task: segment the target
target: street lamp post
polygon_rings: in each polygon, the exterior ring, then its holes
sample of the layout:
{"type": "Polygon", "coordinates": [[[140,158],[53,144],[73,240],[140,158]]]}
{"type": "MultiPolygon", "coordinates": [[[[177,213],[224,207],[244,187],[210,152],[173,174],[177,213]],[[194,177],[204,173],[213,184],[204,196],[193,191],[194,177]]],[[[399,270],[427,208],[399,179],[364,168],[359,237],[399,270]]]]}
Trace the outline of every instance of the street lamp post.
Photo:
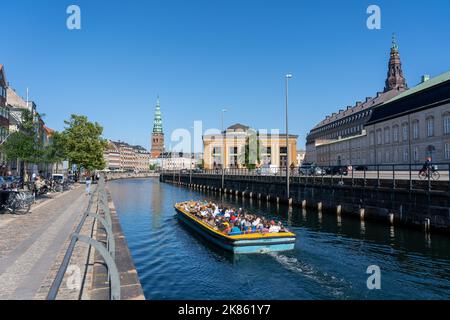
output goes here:
{"type": "MultiPolygon", "coordinates": [[[[194,145],[192,137],[191,139],[190,162],[190,184],[192,184],[192,172],[193,168],[192,168],[194,157],[195,159],[194,150],[194,145]]],[[[194,127],[191,127],[191,129],[194,129],[194,127]]]]}
{"type": "Polygon", "coordinates": [[[285,106],[286,126],[286,150],[287,148],[286,157],[286,193],[288,201],[289,201],[290,195],[290,179],[289,172],[290,168],[289,163],[290,156],[289,143],[289,137],[288,116],[288,103],[289,85],[289,81],[292,77],[292,74],[286,74],[285,78],[286,86],[286,101],[285,106]]]}
{"type": "Polygon", "coordinates": [[[190,159],[190,181],[189,179],[191,185],[192,182],[192,165],[193,159],[193,155],[191,152],[190,159]]]}
{"type": "Polygon", "coordinates": [[[222,190],[224,189],[224,185],[225,167],[225,138],[226,136],[224,130],[224,113],[228,111],[226,109],[222,109],[221,118],[222,139],[222,153],[221,151],[222,159],[222,180],[221,187],[222,185],[222,190]]]}

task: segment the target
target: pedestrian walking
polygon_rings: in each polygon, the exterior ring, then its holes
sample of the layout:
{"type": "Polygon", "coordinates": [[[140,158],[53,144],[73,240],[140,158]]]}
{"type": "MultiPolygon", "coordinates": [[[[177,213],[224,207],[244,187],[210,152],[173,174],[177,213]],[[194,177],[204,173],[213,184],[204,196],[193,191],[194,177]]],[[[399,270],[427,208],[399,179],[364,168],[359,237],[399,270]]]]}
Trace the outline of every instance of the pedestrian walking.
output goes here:
{"type": "Polygon", "coordinates": [[[88,172],[86,175],[86,195],[88,195],[89,197],[90,193],[91,186],[92,180],[91,176],[88,172]]]}

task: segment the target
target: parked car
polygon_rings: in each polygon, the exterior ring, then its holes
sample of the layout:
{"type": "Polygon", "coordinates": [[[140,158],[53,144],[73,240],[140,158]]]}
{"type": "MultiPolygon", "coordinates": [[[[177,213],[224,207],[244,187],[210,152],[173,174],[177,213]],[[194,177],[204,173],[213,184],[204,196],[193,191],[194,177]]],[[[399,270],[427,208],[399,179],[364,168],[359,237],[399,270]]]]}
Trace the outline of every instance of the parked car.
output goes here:
{"type": "Polygon", "coordinates": [[[264,165],[256,171],[258,173],[256,174],[265,175],[277,175],[279,171],[279,169],[277,166],[273,165],[264,165]]]}
{"type": "Polygon", "coordinates": [[[347,166],[334,166],[330,167],[327,167],[325,171],[327,175],[342,175],[347,176],[349,171],[347,166]]]}
{"type": "Polygon", "coordinates": [[[307,164],[305,164],[299,167],[299,173],[300,175],[309,176],[314,176],[312,175],[318,176],[319,174],[319,176],[324,174],[324,170],[321,168],[312,164],[313,165],[307,164]]]}
{"type": "Polygon", "coordinates": [[[368,171],[368,167],[364,165],[360,165],[353,168],[355,169],[353,170],[358,171],[368,171]]]}
{"type": "Polygon", "coordinates": [[[52,174],[52,180],[58,183],[63,184],[65,182],[65,178],[63,174],[52,174]]]}

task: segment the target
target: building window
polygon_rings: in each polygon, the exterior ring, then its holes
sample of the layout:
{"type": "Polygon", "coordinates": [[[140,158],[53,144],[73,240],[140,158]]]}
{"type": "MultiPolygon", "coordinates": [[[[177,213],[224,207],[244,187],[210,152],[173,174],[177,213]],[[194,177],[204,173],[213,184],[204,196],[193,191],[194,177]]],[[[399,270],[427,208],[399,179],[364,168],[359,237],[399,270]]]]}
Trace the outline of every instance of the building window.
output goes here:
{"type": "Polygon", "coordinates": [[[408,141],[409,137],[408,136],[408,124],[406,123],[402,125],[402,137],[403,141],[408,141]]]}
{"type": "Polygon", "coordinates": [[[388,150],[385,154],[385,162],[388,163],[390,162],[390,153],[388,150]]]}
{"type": "Polygon", "coordinates": [[[417,161],[415,162],[419,161],[419,152],[418,147],[414,147],[414,161],[417,161]]]}
{"type": "Polygon", "coordinates": [[[394,142],[398,142],[399,140],[399,129],[398,125],[397,125],[393,127],[393,140],[394,142]]]}
{"type": "Polygon", "coordinates": [[[409,158],[409,154],[408,149],[405,148],[403,154],[403,160],[404,162],[408,162],[409,158]]]}
{"type": "Polygon", "coordinates": [[[384,129],[384,134],[385,144],[389,144],[390,142],[390,130],[388,127],[384,129]]]}
{"type": "Polygon", "coordinates": [[[377,132],[377,144],[380,145],[382,144],[382,133],[381,129],[378,129],[377,132]]]}
{"type": "Polygon", "coordinates": [[[428,118],[427,119],[427,136],[429,137],[433,137],[434,135],[434,117],[430,117],[428,118]]]}
{"type": "Polygon", "coordinates": [[[372,151],[370,151],[370,163],[374,164],[375,162],[375,153],[372,151]]]}
{"type": "Polygon", "coordinates": [[[444,156],[446,160],[450,160],[450,143],[446,143],[445,146],[445,152],[444,156]]]}
{"type": "Polygon", "coordinates": [[[419,121],[417,120],[413,122],[413,139],[419,139],[419,121]]]}
{"type": "Polygon", "coordinates": [[[444,134],[450,134],[450,114],[445,114],[444,117],[444,134]]]}
{"type": "Polygon", "coordinates": [[[375,143],[375,135],[373,131],[371,131],[369,135],[370,143],[370,145],[374,145],[375,143]]]}

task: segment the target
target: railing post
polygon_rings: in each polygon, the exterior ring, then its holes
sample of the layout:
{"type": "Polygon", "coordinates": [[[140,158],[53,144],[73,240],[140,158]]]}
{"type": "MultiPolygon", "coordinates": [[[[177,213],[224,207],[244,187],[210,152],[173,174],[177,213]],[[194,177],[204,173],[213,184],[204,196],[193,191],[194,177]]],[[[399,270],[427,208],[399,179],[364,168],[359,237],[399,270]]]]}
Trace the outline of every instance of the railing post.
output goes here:
{"type": "Polygon", "coordinates": [[[377,188],[380,188],[380,167],[377,163],[377,188]]]}
{"type": "Polygon", "coordinates": [[[450,192],[450,162],[448,165],[448,179],[449,181],[448,182],[448,187],[450,192]]]}
{"type": "Polygon", "coordinates": [[[111,300],[121,300],[120,285],[120,278],[118,270],[113,258],[105,247],[99,242],[93,239],[86,236],[80,235],[77,233],[72,236],[72,237],[78,240],[86,243],[94,247],[102,256],[107,266],[110,277],[111,289],[111,294],[110,296],[111,300]]]}
{"type": "Polygon", "coordinates": [[[364,184],[363,182],[364,189],[367,185],[366,174],[366,167],[364,167],[364,173],[363,178],[364,184]]]}
{"type": "Polygon", "coordinates": [[[410,162],[409,167],[409,190],[411,191],[413,186],[412,183],[412,165],[410,162]]]}
{"type": "Polygon", "coordinates": [[[393,181],[393,189],[396,189],[396,185],[395,172],[395,164],[392,165],[393,181]]]}
{"type": "Polygon", "coordinates": [[[431,179],[432,169],[427,169],[428,181],[428,190],[430,193],[431,189],[431,179]]]}
{"type": "Polygon", "coordinates": [[[352,165],[352,187],[354,187],[354,168],[352,165]]]}
{"type": "Polygon", "coordinates": [[[93,217],[91,218],[97,219],[101,222],[105,229],[107,234],[108,251],[109,251],[113,259],[115,259],[115,242],[114,235],[112,230],[112,226],[108,224],[108,223],[104,218],[97,214],[91,213],[89,213],[88,216],[93,217]]]}

